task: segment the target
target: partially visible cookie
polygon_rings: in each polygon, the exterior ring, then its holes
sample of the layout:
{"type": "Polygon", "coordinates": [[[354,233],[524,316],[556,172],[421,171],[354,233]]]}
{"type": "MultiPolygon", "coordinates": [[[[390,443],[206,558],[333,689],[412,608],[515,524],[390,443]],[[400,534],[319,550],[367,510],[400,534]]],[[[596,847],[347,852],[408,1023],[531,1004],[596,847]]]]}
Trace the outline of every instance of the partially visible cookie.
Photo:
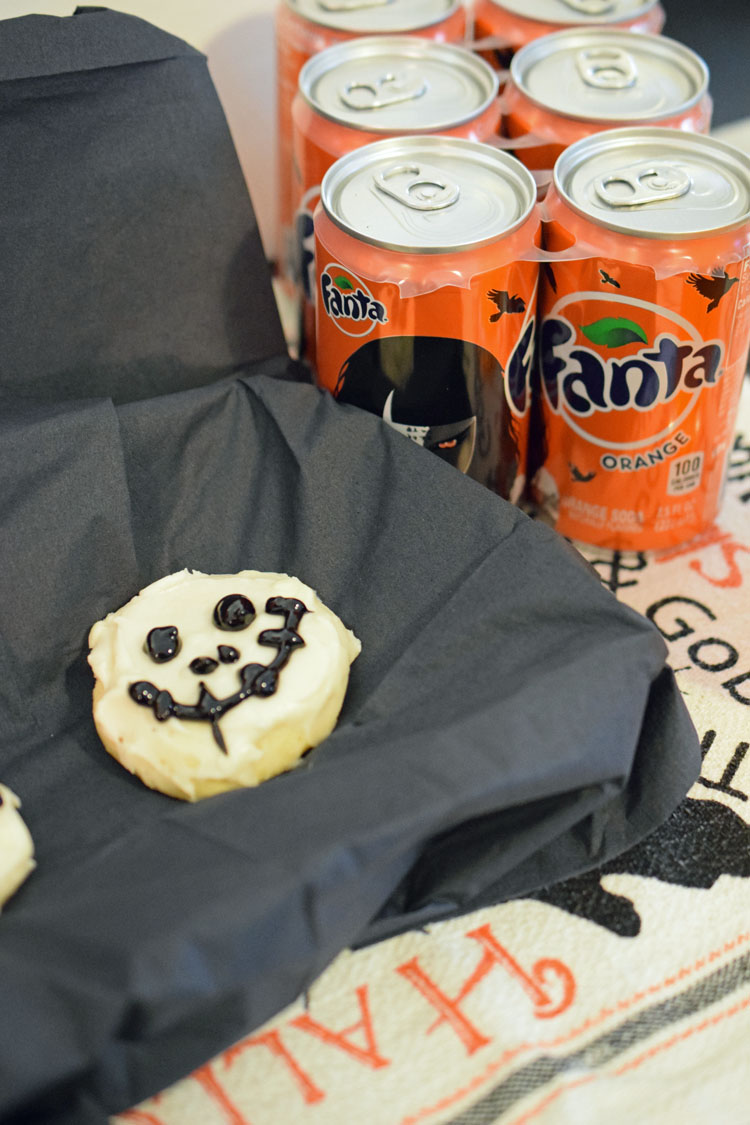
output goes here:
{"type": "Polygon", "coordinates": [[[17,796],[8,788],[0,783],[0,908],[15,892],[35,867],[33,839],[19,812],[20,802],[17,796]]]}
{"type": "Polygon", "coordinates": [[[94,674],[93,715],[97,731],[108,752],[147,785],[172,796],[193,801],[233,788],[252,786],[295,765],[305,751],[321,742],[334,729],[347,689],[350,665],[361,650],[360,642],[320,600],[314,590],[290,575],[253,571],[218,576],[185,569],[157,581],[91,628],[89,662],[94,674]]]}

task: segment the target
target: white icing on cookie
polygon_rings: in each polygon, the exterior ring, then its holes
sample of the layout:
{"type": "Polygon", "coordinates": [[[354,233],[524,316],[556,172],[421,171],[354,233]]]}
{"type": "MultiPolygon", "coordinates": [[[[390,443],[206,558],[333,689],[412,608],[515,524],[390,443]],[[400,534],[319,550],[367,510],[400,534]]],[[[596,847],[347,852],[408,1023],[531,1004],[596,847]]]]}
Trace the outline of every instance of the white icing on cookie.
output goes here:
{"type": "Polygon", "coordinates": [[[336,724],[348,684],[349,668],[361,649],[360,643],[309,586],[286,574],[245,571],[228,575],[209,575],[183,569],[148,586],[122,608],[93,625],[89,635],[89,662],[95,677],[93,708],[95,725],[105,747],[119,762],[153,789],[192,801],[236,787],[252,786],[293,766],[304,751],[325,739],[336,724]],[[243,611],[251,602],[255,616],[243,611]],[[216,612],[225,627],[217,625],[216,612]]]}
{"type": "Polygon", "coordinates": [[[20,802],[17,796],[5,786],[0,784],[0,871],[0,908],[25,880],[35,867],[33,842],[30,833],[19,812],[20,802]]]}

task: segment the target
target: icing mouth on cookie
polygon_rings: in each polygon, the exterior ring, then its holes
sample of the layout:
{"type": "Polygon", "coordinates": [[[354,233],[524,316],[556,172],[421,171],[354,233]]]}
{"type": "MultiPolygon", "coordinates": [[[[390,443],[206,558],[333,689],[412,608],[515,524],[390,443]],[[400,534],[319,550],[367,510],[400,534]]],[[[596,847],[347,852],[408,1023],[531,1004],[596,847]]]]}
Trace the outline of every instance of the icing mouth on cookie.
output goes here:
{"type": "Polygon", "coordinates": [[[349,667],[360,651],[360,643],[309,586],[286,574],[249,571],[214,576],[186,570],[152,583],[120,609],[91,628],[89,662],[94,673],[94,722],[105,748],[124,766],[152,788],[191,801],[231,788],[250,786],[294,766],[304,752],[322,741],[335,727],[348,685],[349,667]]]}

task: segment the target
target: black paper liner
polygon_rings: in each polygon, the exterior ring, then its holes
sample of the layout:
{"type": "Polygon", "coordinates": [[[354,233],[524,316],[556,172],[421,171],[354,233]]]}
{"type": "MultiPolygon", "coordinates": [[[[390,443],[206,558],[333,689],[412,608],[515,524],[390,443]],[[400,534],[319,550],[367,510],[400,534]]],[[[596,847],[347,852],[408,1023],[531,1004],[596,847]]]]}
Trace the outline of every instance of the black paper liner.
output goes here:
{"type": "Polygon", "coordinates": [[[300,994],[342,948],[531,890],[599,864],[654,829],[677,805],[699,772],[699,742],[665,660],[665,643],[649,621],[619,603],[564,540],[371,416],[308,386],[257,375],[115,407],[110,399],[14,407],[1,416],[0,779],[18,794],[37,849],[38,867],[0,916],[0,1120],[84,1123],[101,1121],[175,1081],[265,1021],[300,994]],[[107,756],[92,727],[86,641],[90,625],[155,579],[185,567],[218,574],[246,568],[287,571],[311,585],[362,641],[338,728],[294,770],[267,783],[188,805],[150,791],[107,756]]]}
{"type": "Polygon", "coordinates": [[[209,383],[260,361],[282,376],[289,361],[255,215],[223,111],[203,54],[176,37],[130,14],[83,6],[72,16],[29,15],[0,21],[0,237],[0,397],[51,402],[105,394],[120,403],[154,395],[153,375],[158,366],[161,394],[209,383]]]}

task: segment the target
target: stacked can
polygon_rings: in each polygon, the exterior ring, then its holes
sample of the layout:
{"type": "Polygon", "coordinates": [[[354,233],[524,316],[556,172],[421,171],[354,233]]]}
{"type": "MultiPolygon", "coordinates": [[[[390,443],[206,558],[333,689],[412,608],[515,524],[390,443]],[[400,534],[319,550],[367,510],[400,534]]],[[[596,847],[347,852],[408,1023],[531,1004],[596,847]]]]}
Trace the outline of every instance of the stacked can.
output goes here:
{"type": "Polygon", "coordinates": [[[466,12],[461,0],[279,0],[276,10],[275,25],[277,80],[278,175],[278,255],[280,272],[285,279],[292,276],[294,249],[292,186],[292,104],[297,90],[298,78],[303,65],[318,52],[337,43],[364,35],[416,35],[442,42],[461,42],[465,40],[467,28],[466,12]]]}
{"type": "Polygon", "coordinates": [[[363,37],[321,51],[303,66],[293,107],[294,195],[297,248],[296,273],[300,313],[299,351],[315,368],[313,215],[324,174],[338,158],[355,149],[388,136],[437,133],[485,141],[498,134],[500,115],[497,74],[482,59],[464,48],[411,37],[378,37],[363,37]]]}
{"type": "Polygon", "coordinates": [[[636,128],[606,131],[573,144],[559,157],[546,203],[545,248],[566,255],[544,265],[540,287],[541,411],[544,423],[539,448],[534,447],[532,493],[546,518],[567,537],[615,549],[635,550],[670,547],[706,531],[718,513],[750,336],[750,156],[710,138],[677,130],[636,128]]]}
{"type": "Polygon", "coordinates": [[[378,414],[394,428],[510,500],[518,500],[524,489],[538,274],[539,219],[534,178],[515,158],[489,145],[461,138],[421,136],[388,139],[367,145],[339,159],[326,173],[314,219],[317,295],[318,382],[341,400],[378,414]]]}
{"type": "Polygon", "coordinates": [[[707,134],[710,127],[712,104],[708,90],[709,74],[705,63],[697,54],[673,39],[629,31],[582,28],[544,35],[519,50],[511,61],[509,78],[504,91],[503,131],[509,138],[523,138],[534,143],[516,148],[515,153],[530,169],[551,169],[558,157],[569,144],[601,130],[628,125],[660,126],[707,134]]]}
{"type": "Polygon", "coordinates": [[[474,40],[479,42],[485,39],[498,40],[497,44],[482,53],[497,69],[507,69],[515,51],[538,37],[575,26],[591,25],[658,34],[665,23],[665,13],[658,0],[477,0],[474,9],[473,32],[474,40]]]}

